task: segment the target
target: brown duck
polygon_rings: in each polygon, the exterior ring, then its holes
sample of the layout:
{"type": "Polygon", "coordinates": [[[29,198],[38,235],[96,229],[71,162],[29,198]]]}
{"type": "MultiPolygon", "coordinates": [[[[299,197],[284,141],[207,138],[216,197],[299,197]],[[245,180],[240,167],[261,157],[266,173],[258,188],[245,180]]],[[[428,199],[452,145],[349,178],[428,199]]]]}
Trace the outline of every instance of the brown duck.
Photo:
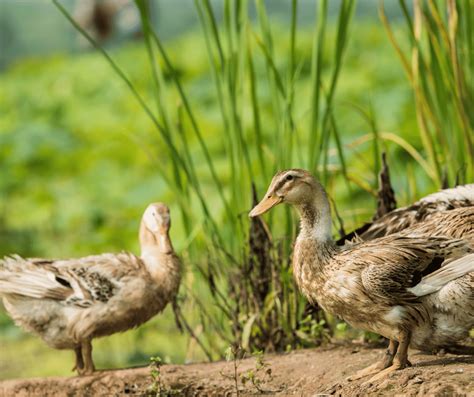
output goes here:
{"type": "Polygon", "coordinates": [[[161,203],[155,203],[148,206],[142,218],[139,235],[141,250],[140,258],[130,253],[106,254],[63,260],[24,259],[18,256],[7,257],[0,261],[0,294],[3,298],[4,306],[17,325],[39,336],[51,347],[59,349],[74,349],[76,356],[75,368],[79,374],[91,374],[95,369],[92,357],[92,339],[131,329],[145,322],[164,309],[177,293],[181,278],[180,261],[174,252],[169,236],[170,216],[168,207],[161,203]]]}
{"type": "MultiPolygon", "coordinates": [[[[473,238],[474,210],[467,208],[465,213],[460,213],[453,228],[463,228],[469,237],[458,239],[426,233],[429,226],[420,224],[418,231],[407,229],[403,232],[368,241],[358,241],[341,246],[335,244],[331,236],[331,218],[329,202],[324,189],[309,172],[299,169],[292,169],[276,173],[264,198],[250,213],[251,217],[260,215],[282,202],[295,206],[300,215],[301,221],[300,231],[294,247],[293,260],[293,271],[298,287],[310,301],[317,302],[325,310],[343,319],[354,327],[378,333],[390,340],[389,348],[381,361],[358,373],[354,378],[381,372],[373,378],[379,378],[392,371],[410,365],[407,352],[409,346],[420,349],[435,348],[464,339],[474,324],[474,253],[473,238]]],[[[436,231],[432,224],[432,233],[436,231]]]]}

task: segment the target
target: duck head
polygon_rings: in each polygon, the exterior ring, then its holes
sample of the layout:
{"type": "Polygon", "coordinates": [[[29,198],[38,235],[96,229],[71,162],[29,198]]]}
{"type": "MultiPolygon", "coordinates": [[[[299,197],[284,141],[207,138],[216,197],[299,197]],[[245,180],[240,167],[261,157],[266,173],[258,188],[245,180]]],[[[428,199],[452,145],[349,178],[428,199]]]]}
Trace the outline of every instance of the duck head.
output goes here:
{"type": "Polygon", "coordinates": [[[263,214],[275,206],[281,203],[286,203],[297,206],[297,207],[313,200],[319,189],[320,185],[308,171],[300,169],[290,169],[279,172],[274,176],[268,189],[263,199],[253,208],[249,214],[250,217],[255,217],[263,214]]]}
{"type": "Polygon", "coordinates": [[[170,228],[171,223],[170,216],[170,212],[168,206],[163,203],[151,203],[145,211],[142,219],[144,225],[151,233],[156,234],[167,234],[170,228]]]}
{"type": "Polygon", "coordinates": [[[315,239],[321,242],[331,241],[331,215],[329,202],[325,191],[321,184],[306,170],[298,169],[291,169],[279,172],[274,176],[270,185],[263,199],[253,208],[249,214],[250,217],[255,217],[263,214],[275,206],[281,203],[285,203],[295,206],[299,213],[301,221],[300,236],[303,238],[308,238],[315,239]]]}
{"type": "Polygon", "coordinates": [[[168,206],[163,203],[153,203],[148,206],[143,215],[139,233],[139,238],[143,256],[145,252],[150,252],[154,253],[157,250],[162,253],[172,253],[173,249],[171,241],[169,237],[169,230],[171,225],[170,212],[168,206]]]}

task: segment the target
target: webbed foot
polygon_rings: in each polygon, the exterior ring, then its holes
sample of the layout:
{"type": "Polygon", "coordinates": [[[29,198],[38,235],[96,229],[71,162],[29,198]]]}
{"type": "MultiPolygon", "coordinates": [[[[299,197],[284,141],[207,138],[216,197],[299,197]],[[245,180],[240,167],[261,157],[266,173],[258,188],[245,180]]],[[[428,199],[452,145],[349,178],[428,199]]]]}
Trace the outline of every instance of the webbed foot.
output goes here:
{"type": "Polygon", "coordinates": [[[384,370],[383,362],[378,362],[358,371],[354,374],[345,379],[348,381],[354,381],[370,375],[378,373],[383,370],[384,370]]]}
{"type": "Polygon", "coordinates": [[[372,377],[367,381],[362,384],[362,386],[366,386],[385,378],[386,377],[390,374],[396,371],[404,369],[412,365],[411,364],[408,360],[404,363],[396,362],[392,365],[389,367],[382,370],[372,377]]]}
{"type": "Polygon", "coordinates": [[[389,346],[385,352],[384,356],[381,361],[375,363],[363,369],[358,371],[353,375],[345,379],[348,381],[352,381],[357,380],[370,375],[376,374],[383,370],[392,366],[393,360],[398,348],[398,342],[394,340],[390,340],[389,346]]]}

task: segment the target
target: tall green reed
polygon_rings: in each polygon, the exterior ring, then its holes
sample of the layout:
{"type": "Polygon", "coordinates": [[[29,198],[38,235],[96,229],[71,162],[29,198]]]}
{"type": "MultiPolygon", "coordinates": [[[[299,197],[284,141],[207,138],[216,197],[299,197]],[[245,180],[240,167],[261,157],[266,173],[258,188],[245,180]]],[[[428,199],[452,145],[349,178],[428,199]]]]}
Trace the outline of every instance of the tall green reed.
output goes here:
{"type": "MultiPolygon", "coordinates": [[[[202,321],[224,340],[258,348],[267,343],[274,328],[296,337],[291,340],[281,339],[281,343],[273,348],[281,349],[288,345],[296,346],[311,334],[304,310],[304,303],[296,292],[292,279],[288,258],[291,239],[295,230],[293,218],[288,210],[273,223],[288,237],[279,244],[268,246],[264,259],[255,260],[248,243],[249,225],[245,215],[251,206],[252,185],[262,192],[275,170],[295,165],[306,166],[327,179],[329,142],[332,138],[339,148],[337,152],[345,174],[344,153],[333,115],[333,105],[355,2],[342,0],[339,11],[335,44],[327,42],[328,9],[326,0],[322,0],[317,8],[311,71],[311,97],[307,103],[311,116],[295,118],[295,97],[298,93],[299,64],[303,61],[296,56],[298,1],[292,0],[287,56],[282,60],[276,54],[271,26],[264,1],[257,0],[251,5],[247,0],[237,1],[224,0],[222,21],[218,20],[210,0],[194,1],[204,37],[222,123],[222,146],[227,161],[217,163],[197,117],[193,100],[188,94],[163,43],[151,24],[146,0],[135,0],[140,13],[144,41],[154,86],[155,111],[147,102],[113,58],[90,37],[72,18],[58,0],[53,0],[54,4],[74,26],[101,52],[117,74],[127,85],[153,123],[170,159],[170,167],[160,164],[158,170],[175,194],[186,232],[193,233],[193,224],[202,224],[201,236],[205,242],[209,257],[207,262],[197,257],[193,262],[210,287],[210,292],[221,314],[217,316],[195,297],[201,311],[202,321]],[[262,275],[269,270],[273,275],[256,303],[250,304],[247,299],[262,282],[251,273],[258,266],[262,275]],[[323,76],[323,57],[326,48],[332,51],[331,72],[326,82],[323,76]],[[188,143],[191,138],[197,140],[201,153],[190,152],[188,143]],[[177,94],[180,103],[177,109],[169,105],[169,97],[177,94]],[[256,69],[264,64],[266,79],[258,79],[256,69]],[[257,12],[257,21],[250,20],[249,9],[253,4],[257,12]],[[218,200],[207,200],[210,185],[218,200]],[[255,338],[263,339],[260,345],[250,341],[255,338]],[[242,276],[254,281],[240,283],[242,276]],[[262,92],[269,93],[269,98],[262,98],[262,92]],[[199,158],[204,158],[204,165],[198,164],[199,158]],[[212,181],[204,185],[203,179],[212,181]],[[229,301],[228,292],[234,297],[229,301]]],[[[220,349],[209,337],[205,344],[211,351],[220,349]]]]}
{"type": "Polygon", "coordinates": [[[383,3],[380,8],[380,15],[389,37],[401,60],[404,69],[412,87],[415,100],[418,126],[424,149],[422,156],[427,162],[427,174],[436,184],[441,185],[445,180],[450,184],[472,181],[474,177],[474,116],[472,109],[474,98],[474,77],[473,2],[469,0],[457,1],[414,0],[411,14],[405,0],[400,0],[400,6],[405,19],[406,29],[403,38],[397,39],[384,12],[383,3]]]}
{"type": "MultiPolygon", "coordinates": [[[[164,151],[169,162],[157,161],[158,171],[173,192],[186,233],[189,238],[189,261],[210,290],[205,303],[191,287],[186,290],[197,310],[192,321],[202,323],[205,331],[199,342],[210,358],[222,353],[222,343],[239,343],[250,349],[282,349],[319,342],[325,333],[324,317],[320,313],[307,314],[303,300],[297,292],[292,279],[289,256],[296,228],[294,219],[289,209],[281,209],[270,215],[269,222],[280,238],[272,240],[261,222],[249,224],[246,214],[251,207],[253,185],[261,195],[276,170],[295,166],[308,168],[328,184],[335,178],[342,178],[350,192],[354,184],[370,191],[375,189],[348,170],[346,152],[337,123],[335,104],[338,84],[344,62],[355,1],[343,0],[339,3],[335,41],[328,39],[329,24],[328,1],[322,0],[316,5],[310,73],[310,95],[306,98],[299,83],[303,60],[298,55],[298,0],[289,1],[288,50],[283,56],[277,47],[264,0],[223,1],[222,18],[218,18],[215,7],[209,0],[194,0],[209,60],[209,66],[222,124],[221,142],[217,146],[223,155],[216,156],[215,142],[209,140],[200,122],[196,101],[188,92],[164,44],[154,29],[145,0],[134,0],[140,13],[144,43],[152,76],[154,105],[149,104],[112,57],[91,38],[72,18],[58,0],[52,0],[60,11],[104,56],[118,76],[123,80],[151,120],[160,140],[160,146],[154,149],[164,151]],[[330,169],[330,156],[338,161],[338,169],[330,169]],[[255,7],[257,19],[251,20],[249,7],[255,7]],[[191,150],[189,140],[197,142],[198,150],[191,150]],[[331,147],[335,148],[335,156],[330,155],[331,147]],[[256,247],[260,240],[265,248],[256,247]],[[278,343],[272,343],[278,333],[278,343]],[[202,243],[199,250],[192,249],[202,243]]],[[[436,169],[436,157],[427,161],[408,143],[394,134],[379,133],[372,112],[365,114],[371,127],[375,162],[373,177],[374,184],[378,170],[379,140],[390,140],[405,148],[428,170],[436,169]]],[[[440,173],[434,170],[430,176],[438,178],[440,173]]]]}

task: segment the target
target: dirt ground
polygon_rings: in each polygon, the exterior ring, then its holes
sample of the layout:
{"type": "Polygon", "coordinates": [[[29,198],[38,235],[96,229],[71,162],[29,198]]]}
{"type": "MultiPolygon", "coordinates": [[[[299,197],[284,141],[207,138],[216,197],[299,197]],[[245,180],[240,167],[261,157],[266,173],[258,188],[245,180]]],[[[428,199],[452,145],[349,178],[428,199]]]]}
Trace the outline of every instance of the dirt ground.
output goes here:
{"type": "Polygon", "coordinates": [[[350,382],[345,379],[358,370],[374,362],[382,354],[384,350],[355,345],[349,346],[330,346],[323,348],[296,351],[286,354],[265,355],[263,365],[253,357],[237,362],[237,377],[234,376],[234,362],[225,362],[179,365],[162,365],[159,376],[152,380],[150,367],[99,371],[92,376],[80,377],[57,377],[0,381],[0,390],[1,396],[27,397],[32,396],[76,397],[103,396],[143,396],[157,395],[156,391],[160,386],[163,391],[161,396],[173,395],[186,396],[236,396],[236,378],[240,396],[265,395],[327,396],[331,395],[348,397],[357,396],[441,396],[445,397],[460,396],[474,396],[474,355],[428,355],[413,351],[409,352],[413,367],[393,373],[386,378],[372,383],[365,383],[368,379],[350,382]],[[247,378],[246,382],[242,384],[242,377],[247,378]],[[151,392],[154,385],[155,393],[151,392]]]}

